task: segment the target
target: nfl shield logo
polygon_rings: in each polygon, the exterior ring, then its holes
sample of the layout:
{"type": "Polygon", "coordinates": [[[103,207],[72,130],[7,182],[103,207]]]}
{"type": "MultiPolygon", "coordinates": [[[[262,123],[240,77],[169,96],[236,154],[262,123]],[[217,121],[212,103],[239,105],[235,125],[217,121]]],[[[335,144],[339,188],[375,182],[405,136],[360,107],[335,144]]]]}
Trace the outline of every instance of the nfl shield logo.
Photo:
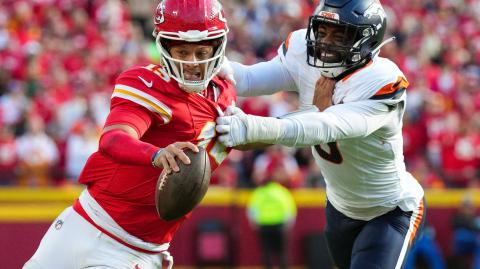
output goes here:
{"type": "Polygon", "coordinates": [[[62,229],[60,228],[62,227],[64,222],[61,220],[57,220],[54,227],[55,227],[56,230],[62,229]]]}

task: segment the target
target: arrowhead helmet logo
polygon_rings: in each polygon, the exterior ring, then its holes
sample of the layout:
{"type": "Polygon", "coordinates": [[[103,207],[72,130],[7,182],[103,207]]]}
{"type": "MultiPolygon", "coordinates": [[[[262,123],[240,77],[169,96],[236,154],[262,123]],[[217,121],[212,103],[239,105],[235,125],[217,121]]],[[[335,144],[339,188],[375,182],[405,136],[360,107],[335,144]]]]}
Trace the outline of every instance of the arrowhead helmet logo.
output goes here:
{"type": "Polygon", "coordinates": [[[364,16],[369,19],[374,16],[379,16],[381,20],[385,20],[386,16],[386,14],[379,1],[375,1],[364,13],[364,16]]]}
{"type": "Polygon", "coordinates": [[[225,23],[227,23],[227,21],[225,17],[224,17],[222,4],[218,1],[215,1],[215,3],[213,9],[212,16],[216,16],[218,13],[219,17],[219,20],[225,23]]]}
{"type": "Polygon", "coordinates": [[[155,20],[154,23],[156,24],[160,24],[164,22],[165,20],[164,16],[165,4],[163,0],[162,3],[161,1],[157,7],[156,15],[154,19],[155,20]]]}

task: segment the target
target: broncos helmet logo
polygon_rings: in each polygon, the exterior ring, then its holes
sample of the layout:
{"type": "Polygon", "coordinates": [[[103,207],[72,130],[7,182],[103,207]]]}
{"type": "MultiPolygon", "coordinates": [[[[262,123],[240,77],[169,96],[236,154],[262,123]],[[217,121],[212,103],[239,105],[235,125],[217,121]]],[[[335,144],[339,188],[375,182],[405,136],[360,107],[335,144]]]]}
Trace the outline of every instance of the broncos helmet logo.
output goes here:
{"type": "Polygon", "coordinates": [[[386,14],[380,3],[378,1],[374,1],[376,2],[370,6],[364,13],[364,16],[369,19],[373,17],[374,16],[378,16],[382,19],[380,20],[385,20],[386,18],[386,14]]]}

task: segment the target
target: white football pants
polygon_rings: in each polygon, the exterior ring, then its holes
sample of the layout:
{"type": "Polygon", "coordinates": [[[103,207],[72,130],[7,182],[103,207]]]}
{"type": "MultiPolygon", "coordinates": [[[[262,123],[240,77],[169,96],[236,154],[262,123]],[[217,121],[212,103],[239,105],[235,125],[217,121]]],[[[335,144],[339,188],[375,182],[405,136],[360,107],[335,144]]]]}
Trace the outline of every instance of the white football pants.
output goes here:
{"type": "Polygon", "coordinates": [[[49,228],[32,258],[24,265],[23,269],[79,269],[90,268],[105,269],[109,268],[122,269],[161,269],[163,259],[170,269],[173,264],[173,260],[167,251],[160,254],[148,254],[131,249],[119,243],[93,226],[70,207],[61,213],[49,228]]]}

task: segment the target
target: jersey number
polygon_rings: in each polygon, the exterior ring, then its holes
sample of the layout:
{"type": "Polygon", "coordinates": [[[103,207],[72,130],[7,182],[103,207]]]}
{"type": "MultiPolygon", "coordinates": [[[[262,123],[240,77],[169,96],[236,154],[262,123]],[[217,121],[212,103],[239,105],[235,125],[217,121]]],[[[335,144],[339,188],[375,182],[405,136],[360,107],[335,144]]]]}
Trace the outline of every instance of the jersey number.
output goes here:
{"type": "Polygon", "coordinates": [[[209,155],[214,159],[217,164],[219,164],[228,156],[227,148],[221,143],[216,139],[215,122],[207,122],[197,138],[198,142],[197,145],[201,147],[205,147],[209,155]]]}
{"type": "Polygon", "coordinates": [[[315,149],[319,155],[321,157],[326,160],[336,164],[338,164],[342,163],[343,159],[343,158],[339,150],[337,142],[331,142],[327,144],[329,148],[330,153],[329,153],[322,149],[320,145],[315,145],[315,149]]]}
{"type": "Polygon", "coordinates": [[[150,70],[157,75],[165,81],[168,82],[170,81],[170,77],[168,74],[168,73],[163,66],[159,66],[152,64],[149,65],[143,68],[150,70]]]}

